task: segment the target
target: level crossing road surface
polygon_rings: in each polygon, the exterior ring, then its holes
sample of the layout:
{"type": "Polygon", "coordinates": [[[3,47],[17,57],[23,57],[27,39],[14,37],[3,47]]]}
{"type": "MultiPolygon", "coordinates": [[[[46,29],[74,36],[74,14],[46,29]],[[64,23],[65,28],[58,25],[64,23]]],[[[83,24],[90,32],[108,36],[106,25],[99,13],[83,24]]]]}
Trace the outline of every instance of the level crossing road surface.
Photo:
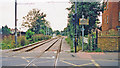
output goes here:
{"type": "MultiPolygon", "coordinates": [[[[70,47],[65,40],[65,39],[63,36],[62,38],[58,38],[51,40],[47,40],[43,42],[40,43],[38,44],[42,46],[37,47],[34,49],[30,51],[26,52],[25,51],[33,47],[29,47],[22,50],[22,49],[18,51],[14,51],[6,50],[0,51],[2,52],[2,56],[0,56],[3,59],[0,59],[2,62],[2,64],[3,68],[5,67],[3,66],[8,66],[8,67],[9,68],[9,66],[23,66],[25,68],[27,68],[27,66],[31,66],[35,67],[42,66],[46,66],[50,67],[50,66],[55,68],[56,67],[62,66],[63,67],[82,67],[87,68],[89,67],[94,68],[92,67],[99,68],[114,68],[112,67],[116,68],[120,68],[118,66],[120,65],[119,62],[119,54],[117,52],[107,53],[109,52],[103,53],[92,53],[82,52],[80,51],[76,53],[71,53],[70,51],[70,47]],[[45,42],[47,42],[48,43],[46,43],[42,45],[41,44],[45,42]],[[48,42],[46,41],[49,41],[50,42],[48,42]]],[[[33,48],[35,46],[34,44],[33,48]]]]}

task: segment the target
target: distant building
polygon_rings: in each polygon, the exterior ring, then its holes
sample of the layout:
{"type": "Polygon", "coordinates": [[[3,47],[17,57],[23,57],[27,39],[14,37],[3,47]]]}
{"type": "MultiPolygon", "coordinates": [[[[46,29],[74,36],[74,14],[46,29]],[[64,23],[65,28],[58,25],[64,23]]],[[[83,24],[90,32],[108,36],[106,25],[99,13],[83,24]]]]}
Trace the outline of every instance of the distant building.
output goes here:
{"type": "Polygon", "coordinates": [[[120,26],[120,1],[118,2],[111,2],[108,0],[104,0],[105,4],[106,5],[104,9],[105,9],[105,10],[102,15],[102,31],[107,31],[111,29],[118,30],[116,27],[120,26]]]}

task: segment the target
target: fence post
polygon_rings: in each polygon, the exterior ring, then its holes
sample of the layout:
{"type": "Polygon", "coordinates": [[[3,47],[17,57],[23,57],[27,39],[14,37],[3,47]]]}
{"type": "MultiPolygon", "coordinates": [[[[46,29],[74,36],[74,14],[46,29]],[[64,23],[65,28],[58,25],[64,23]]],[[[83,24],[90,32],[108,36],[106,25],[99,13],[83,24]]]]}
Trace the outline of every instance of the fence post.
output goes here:
{"type": "Polygon", "coordinates": [[[98,48],[97,43],[98,45],[98,30],[96,28],[96,34],[95,45],[95,50],[98,48]]]}
{"type": "Polygon", "coordinates": [[[94,44],[94,38],[93,37],[94,35],[92,33],[92,41],[91,50],[93,50],[94,44]]]}

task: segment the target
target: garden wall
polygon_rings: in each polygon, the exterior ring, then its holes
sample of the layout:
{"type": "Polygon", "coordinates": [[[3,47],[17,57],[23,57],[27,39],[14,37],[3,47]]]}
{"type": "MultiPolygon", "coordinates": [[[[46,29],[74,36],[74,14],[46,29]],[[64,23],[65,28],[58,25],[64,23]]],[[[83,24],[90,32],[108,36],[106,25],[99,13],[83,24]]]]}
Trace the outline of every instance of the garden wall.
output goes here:
{"type": "Polygon", "coordinates": [[[104,51],[120,51],[120,47],[119,49],[120,45],[120,36],[99,36],[98,39],[98,48],[100,48],[104,51]]]}

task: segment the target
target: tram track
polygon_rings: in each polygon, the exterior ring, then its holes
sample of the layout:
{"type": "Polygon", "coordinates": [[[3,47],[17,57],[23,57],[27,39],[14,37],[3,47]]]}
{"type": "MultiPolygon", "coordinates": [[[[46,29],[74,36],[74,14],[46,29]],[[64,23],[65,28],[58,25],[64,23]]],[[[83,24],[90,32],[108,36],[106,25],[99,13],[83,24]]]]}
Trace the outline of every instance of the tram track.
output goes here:
{"type": "Polygon", "coordinates": [[[23,68],[27,68],[34,62],[39,58],[46,52],[50,50],[48,49],[51,49],[60,39],[60,43],[57,48],[57,51],[54,63],[54,68],[56,68],[57,63],[59,55],[61,51],[62,41],[63,38],[60,38],[47,47],[46,48],[46,49],[33,59],[23,68]]]}
{"type": "Polygon", "coordinates": [[[50,42],[50,41],[58,39],[59,38],[53,38],[53,39],[41,41],[42,42],[37,43],[27,46],[19,48],[14,49],[11,51],[11,50],[8,52],[6,53],[13,52],[14,52],[16,53],[11,55],[7,56],[10,57],[20,54],[24,52],[28,52],[34,50],[34,49],[39,47],[45,44],[50,42]]]}

